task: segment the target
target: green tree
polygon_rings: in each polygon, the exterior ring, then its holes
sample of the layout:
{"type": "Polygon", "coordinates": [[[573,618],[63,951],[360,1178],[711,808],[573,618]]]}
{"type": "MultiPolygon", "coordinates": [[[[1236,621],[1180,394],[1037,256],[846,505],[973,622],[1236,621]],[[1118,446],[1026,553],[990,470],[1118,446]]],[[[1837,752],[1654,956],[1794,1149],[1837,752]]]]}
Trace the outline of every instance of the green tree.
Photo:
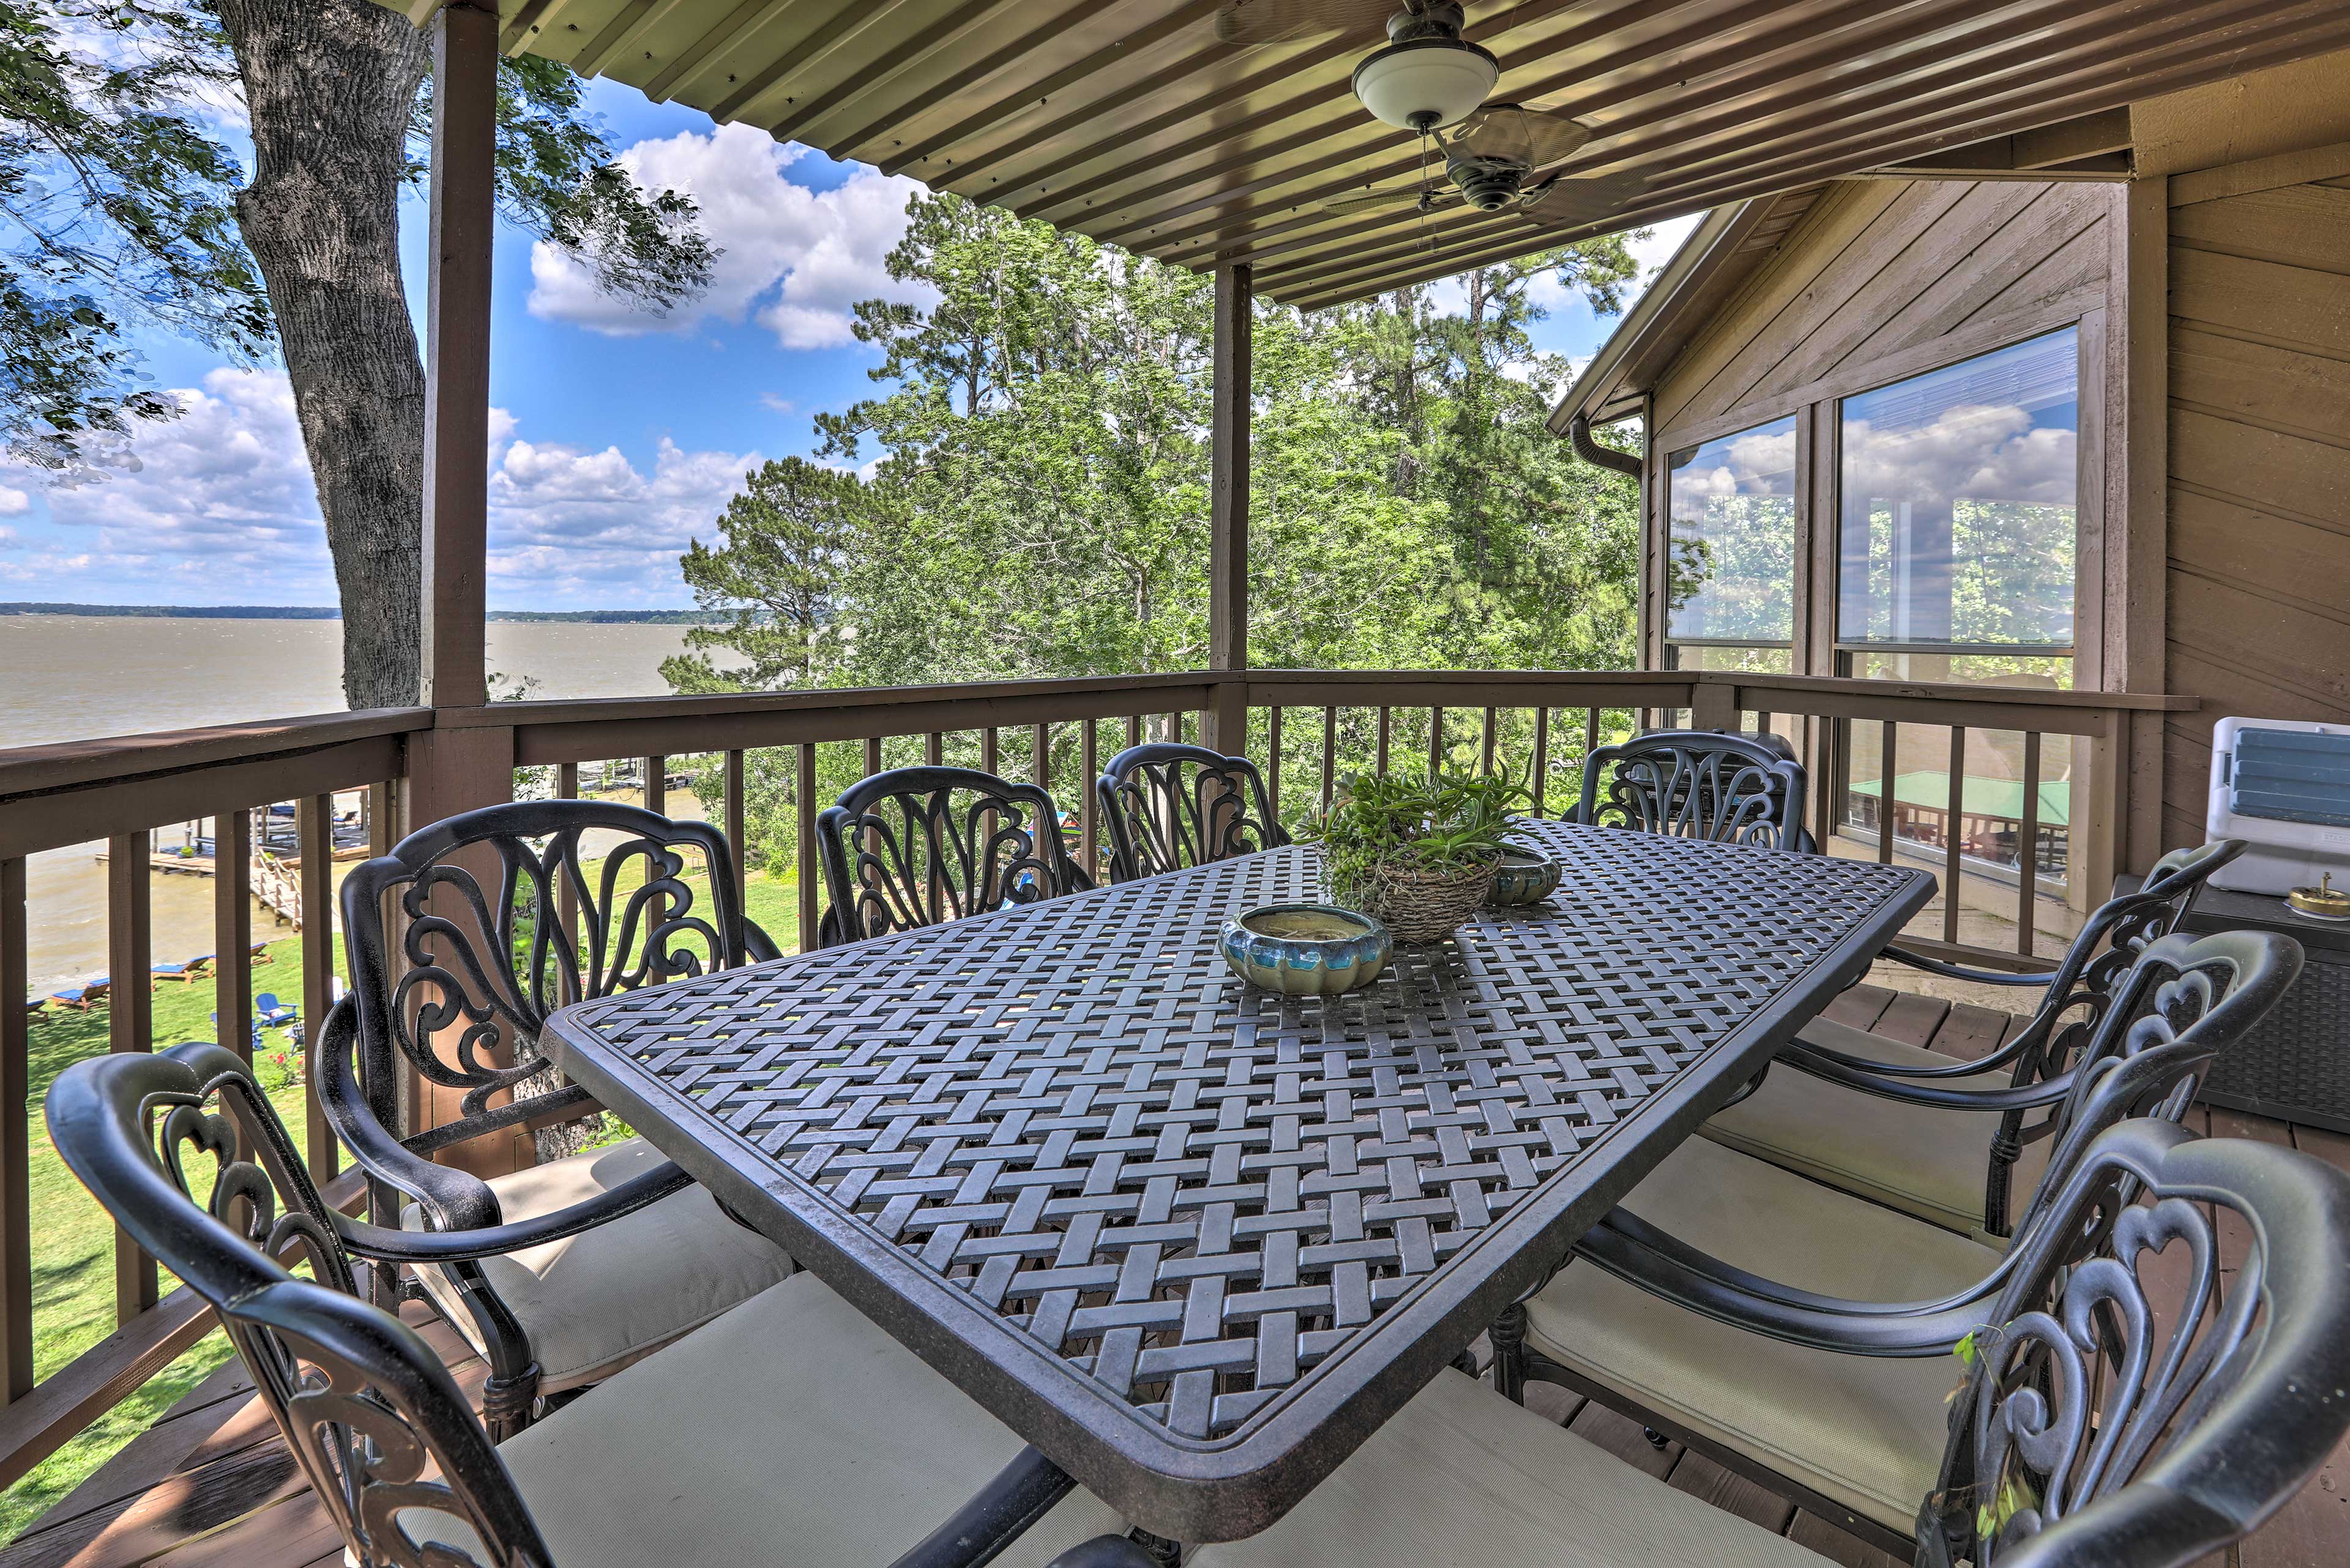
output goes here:
{"type": "Polygon", "coordinates": [[[789,456],[751,472],[718,521],[722,539],[707,547],[696,537],[681,561],[685,580],[702,607],[726,616],[723,624],[697,626],[686,632],[687,653],[665,659],[660,671],[675,691],[691,692],[818,685],[839,664],[852,629],[840,620],[840,578],[868,511],[865,485],[854,475],[789,456]],[[712,659],[712,649],[733,654],[734,667],[722,671],[712,659]]]}
{"type": "MultiPolygon", "coordinates": [[[[243,361],[279,353],[289,375],[341,593],[346,698],[356,707],[406,704],[419,691],[424,377],[399,259],[400,194],[425,173],[419,156],[429,113],[430,40],[393,9],[357,0],[0,0],[0,212],[12,221],[0,256],[0,444],[53,470],[102,463],[135,420],[172,417],[177,408],[148,387],[124,330],[143,320],[188,334],[243,361]],[[213,130],[222,105],[243,104],[253,149],[250,173],[213,130]]],[[[701,287],[715,257],[683,196],[640,191],[580,102],[580,85],[564,67],[527,57],[500,60],[497,189],[506,219],[586,261],[602,286],[661,309],[701,287]]]]}

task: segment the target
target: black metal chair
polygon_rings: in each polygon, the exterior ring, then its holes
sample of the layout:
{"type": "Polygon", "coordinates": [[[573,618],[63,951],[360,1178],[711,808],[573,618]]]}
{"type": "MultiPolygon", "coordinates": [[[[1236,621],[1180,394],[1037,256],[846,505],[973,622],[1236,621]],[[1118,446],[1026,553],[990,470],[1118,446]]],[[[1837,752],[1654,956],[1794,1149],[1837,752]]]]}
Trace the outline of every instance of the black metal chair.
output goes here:
{"type": "Polygon", "coordinates": [[[1094,785],[1108,840],[1111,877],[1120,882],[1288,844],[1291,840],[1272,815],[1263,777],[1249,760],[1180,742],[1156,742],[1129,747],[1114,756],[1094,785]]]}
{"type": "Polygon", "coordinates": [[[611,803],[558,800],[489,806],[412,832],[388,854],[354,867],[340,891],[352,993],[331,1014],[314,1064],[326,1114],[370,1179],[371,1213],[410,1228],[449,1233],[501,1231],[515,1239],[493,1255],[421,1262],[413,1285],[489,1362],[484,1416],[501,1438],[528,1422],[543,1399],[592,1384],[785,1277],[793,1263],[775,1244],[732,1221],[704,1190],[640,1138],[588,1149],[578,1121],[598,1112],[585,1090],[563,1084],[537,1045],[546,1015],[566,1003],[775,956],[773,945],[739,909],[731,846],[716,829],[611,803]],[[541,1162],[488,1180],[432,1159],[435,1152],[484,1134],[531,1127],[541,1162]],[[402,1134],[402,1067],[428,1092],[454,1092],[457,1115],[431,1129],[402,1134]],[[393,976],[386,904],[397,903],[405,970],[393,976]],[[615,836],[591,880],[588,833],[615,836]],[[682,879],[691,856],[706,874],[700,888],[682,879]]]}
{"type": "Polygon", "coordinates": [[[512,1235],[415,1233],[357,1222],[326,1207],[264,1094],[234,1054],[195,1044],[159,1054],[85,1059],[62,1075],[47,1097],[47,1119],[60,1156],[125,1231],[213,1307],[310,1485],[360,1568],[730,1568],[751,1563],[896,1563],[899,1568],[971,1568],[988,1560],[1037,1565],[1055,1552],[1123,1527],[1110,1511],[806,1273],[795,1275],[495,1447],[439,1358],[409,1326],[357,1296],[352,1255],[410,1262],[463,1260],[512,1235]]]}
{"type": "Polygon", "coordinates": [[[2007,1250],[1970,1240],[1698,1137],[1677,1149],[1576,1245],[1577,1261],[1493,1325],[1497,1386],[1514,1394],[1523,1376],[1586,1391],[1731,1468],[1777,1476],[1802,1507],[1896,1550],[1934,1485],[1948,1425],[1952,1353],[1978,1324],[2012,1322],[1991,1307],[2043,1262],[2052,1234],[2080,1241],[2076,1179],[2096,1138],[2130,1117],[2180,1118],[2212,1063],[2272,1009],[2301,969],[2299,946],[2282,935],[2239,931],[2197,940],[2176,934],[2147,948],[2066,1085],[2053,1155],[2007,1250]]]}
{"type": "Polygon", "coordinates": [[[817,846],[830,903],[818,931],[824,947],[908,930],[1091,888],[1093,883],[1070,857],[1060,835],[1058,808],[1045,789],[975,770],[945,766],[919,766],[874,774],[848,788],[817,817],[817,846]]]}
{"type": "Polygon", "coordinates": [[[2138,891],[2110,899],[2086,920],[2053,976],[1979,971],[1890,947],[1883,956],[1947,978],[2043,989],[2039,1005],[2029,1022],[1997,1049],[1971,1061],[1904,1044],[1822,1019],[1807,1024],[1754,1089],[1700,1129],[1718,1142],[1965,1234],[2002,1238],[2010,1231],[2015,1172],[2027,1154],[2046,1152],[2064,1075],[2102,1023],[2117,990],[2147,947],[2172,930],[2196,890],[2245,847],[2240,841],[2224,841],[2165,856],[2138,891]]]}
{"type": "MultiPolygon", "coordinates": [[[[2164,1120],[2127,1120],[2094,1141],[2010,1277],[1930,1337],[1973,1330],[1967,1367],[1934,1348],[1923,1480],[1900,1528],[1881,1532],[1927,1568],[2178,1568],[2216,1556],[2274,1514],[2317,1472],[2350,1420],[2350,1177],[2293,1149],[2251,1141],[2199,1139],[2164,1120]],[[2210,1203],[2251,1237],[2242,1266],[2223,1282],[2210,1203]]],[[[1199,1549],[1188,1568],[1406,1568],[1471,1560],[1487,1568],[1709,1563],[1741,1568],[1821,1568],[1830,1560],[1663,1482],[1447,1369],[1273,1528],[1246,1541],[1199,1549]]],[[[1084,1568],[1149,1568],[1149,1560],[1128,1543],[1093,1545],[1084,1568]]],[[[1822,1338],[1842,1334],[1833,1313],[1808,1318],[1822,1338]]]]}
{"type": "Polygon", "coordinates": [[[1570,821],[1807,853],[1817,847],[1804,825],[1806,774],[1791,747],[1776,734],[1690,730],[1650,732],[1592,752],[1585,762],[1581,796],[1570,821]]]}

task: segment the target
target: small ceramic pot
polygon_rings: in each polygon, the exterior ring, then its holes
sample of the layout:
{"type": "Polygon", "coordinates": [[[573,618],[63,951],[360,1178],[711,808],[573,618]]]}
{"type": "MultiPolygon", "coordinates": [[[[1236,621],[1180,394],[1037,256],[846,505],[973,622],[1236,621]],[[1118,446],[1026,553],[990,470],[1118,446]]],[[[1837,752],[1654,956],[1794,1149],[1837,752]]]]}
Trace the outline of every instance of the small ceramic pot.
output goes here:
{"type": "Polygon", "coordinates": [[[1504,850],[1486,902],[1497,906],[1526,905],[1544,899],[1560,885],[1563,868],[1559,862],[1534,852],[1513,848],[1504,850]]]}
{"type": "Polygon", "coordinates": [[[1261,906],[1226,921],[1219,946],[1231,967],[1249,983],[1288,995],[1336,995],[1368,983],[1383,971],[1392,952],[1392,938],[1385,926],[1363,914],[1326,905],[1298,903],[1261,906]]]}

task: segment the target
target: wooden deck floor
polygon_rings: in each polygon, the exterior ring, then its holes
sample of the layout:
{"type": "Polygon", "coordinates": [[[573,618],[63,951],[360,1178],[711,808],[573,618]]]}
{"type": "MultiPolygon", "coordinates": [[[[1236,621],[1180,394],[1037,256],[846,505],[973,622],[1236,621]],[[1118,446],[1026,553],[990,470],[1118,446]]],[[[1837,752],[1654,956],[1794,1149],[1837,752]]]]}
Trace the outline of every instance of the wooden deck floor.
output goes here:
{"type": "MultiPolygon", "coordinates": [[[[0,1553],[0,1568],[338,1568],[344,1547],[235,1362],[231,1361],[0,1553]]],[[[1677,1443],[1652,1449],[1634,1420],[1563,1390],[1535,1386],[1528,1401],[1544,1414],[1669,1484],[1795,1541],[1849,1568],[1900,1568],[1895,1558],[1677,1443]]],[[[2017,1023],[2010,1015],[1978,1005],[1863,984],[1837,999],[1827,1016],[1897,1038],[1970,1057],[1994,1048],[2017,1023]]],[[[2270,1524],[2240,1548],[2242,1568],[2338,1568],[2350,1559],[2350,1441],[2345,1441],[2319,1476],[2270,1524]]],[[[2350,1170],[2350,1136],[2199,1107],[2193,1115],[2211,1134],[2289,1143],[2350,1170]]],[[[446,1358],[469,1394],[477,1390],[486,1370],[453,1332],[412,1303],[404,1314],[446,1358]]],[[[2243,1238],[2222,1231],[2222,1265],[2243,1238]]]]}

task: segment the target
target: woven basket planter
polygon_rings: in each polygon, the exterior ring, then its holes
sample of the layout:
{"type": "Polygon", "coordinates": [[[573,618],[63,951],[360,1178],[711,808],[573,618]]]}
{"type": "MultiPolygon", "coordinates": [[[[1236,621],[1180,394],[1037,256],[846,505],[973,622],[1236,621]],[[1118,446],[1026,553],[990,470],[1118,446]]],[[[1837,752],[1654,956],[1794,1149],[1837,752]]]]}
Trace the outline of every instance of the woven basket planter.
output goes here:
{"type": "Polygon", "coordinates": [[[1334,902],[1360,911],[1386,925],[1399,942],[1425,943],[1442,940],[1457,929],[1487,898],[1500,863],[1498,856],[1492,863],[1467,870],[1420,870],[1391,864],[1378,866],[1361,884],[1331,888],[1334,902]]]}

